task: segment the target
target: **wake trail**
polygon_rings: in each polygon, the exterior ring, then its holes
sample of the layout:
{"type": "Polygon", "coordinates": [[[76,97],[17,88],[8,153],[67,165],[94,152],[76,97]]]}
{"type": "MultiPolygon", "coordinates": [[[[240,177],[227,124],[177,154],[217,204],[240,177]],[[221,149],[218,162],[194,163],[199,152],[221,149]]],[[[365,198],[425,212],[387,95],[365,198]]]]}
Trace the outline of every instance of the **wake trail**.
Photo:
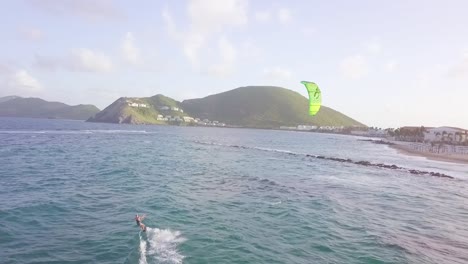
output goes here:
{"type": "Polygon", "coordinates": [[[139,239],[139,254],[140,252],[139,263],[142,264],[154,263],[169,264],[179,264],[183,262],[184,257],[178,250],[177,246],[187,240],[181,236],[181,232],[177,231],[173,231],[168,229],[164,229],[152,228],[147,227],[146,234],[140,231],[139,239]]]}

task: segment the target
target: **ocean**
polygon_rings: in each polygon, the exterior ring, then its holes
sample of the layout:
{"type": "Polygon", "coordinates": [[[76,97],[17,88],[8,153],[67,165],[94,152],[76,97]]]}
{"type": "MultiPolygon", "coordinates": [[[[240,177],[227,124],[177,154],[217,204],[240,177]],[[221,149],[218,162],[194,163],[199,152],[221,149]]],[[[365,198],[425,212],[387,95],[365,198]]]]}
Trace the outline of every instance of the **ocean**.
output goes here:
{"type": "Polygon", "coordinates": [[[403,155],[385,145],[373,144],[352,136],[301,132],[249,129],[101,124],[62,120],[0,118],[0,263],[283,263],[468,263],[468,166],[403,155]],[[406,168],[438,172],[450,175],[453,179],[411,174],[405,171],[363,166],[314,158],[306,154],[392,164],[406,168]],[[147,232],[141,232],[133,219],[137,213],[146,215],[147,232]]]}

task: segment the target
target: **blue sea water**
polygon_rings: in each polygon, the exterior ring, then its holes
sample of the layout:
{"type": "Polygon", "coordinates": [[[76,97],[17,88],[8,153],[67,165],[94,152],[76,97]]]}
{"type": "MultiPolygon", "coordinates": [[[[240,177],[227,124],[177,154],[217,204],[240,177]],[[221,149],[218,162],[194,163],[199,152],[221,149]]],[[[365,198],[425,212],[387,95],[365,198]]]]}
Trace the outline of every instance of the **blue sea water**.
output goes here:
{"type": "Polygon", "coordinates": [[[0,263],[400,263],[468,263],[468,166],[402,155],[387,146],[372,144],[351,136],[266,130],[100,124],[77,121],[0,118],[0,263]],[[412,175],[407,172],[315,159],[304,154],[320,155],[394,164],[407,168],[440,172],[456,177],[452,179],[412,175]],[[136,213],[146,213],[147,233],[140,232],[133,218],[136,213]]]}

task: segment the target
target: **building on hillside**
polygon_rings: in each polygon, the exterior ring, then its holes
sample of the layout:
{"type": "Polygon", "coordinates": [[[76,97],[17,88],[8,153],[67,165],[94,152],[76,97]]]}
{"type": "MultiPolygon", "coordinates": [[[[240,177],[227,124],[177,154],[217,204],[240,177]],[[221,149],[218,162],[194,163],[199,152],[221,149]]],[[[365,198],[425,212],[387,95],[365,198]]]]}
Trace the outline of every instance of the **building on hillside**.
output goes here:
{"type": "Polygon", "coordinates": [[[179,108],[177,107],[171,107],[170,109],[173,111],[179,111],[179,108]]]}
{"type": "Polygon", "coordinates": [[[183,109],[179,109],[179,110],[182,114],[184,112],[183,109]]]}
{"type": "Polygon", "coordinates": [[[138,107],[144,108],[148,108],[149,106],[145,104],[142,103],[138,104],[140,103],[136,103],[128,100],[126,101],[128,105],[128,106],[133,107],[140,108],[138,107]]]}
{"type": "Polygon", "coordinates": [[[183,121],[188,123],[189,122],[193,122],[194,120],[192,117],[186,116],[181,117],[183,118],[183,121]]]}
{"type": "Polygon", "coordinates": [[[165,111],[170,110],[170,107],[166,106],[163,106],[158,109],[165,111]]]}

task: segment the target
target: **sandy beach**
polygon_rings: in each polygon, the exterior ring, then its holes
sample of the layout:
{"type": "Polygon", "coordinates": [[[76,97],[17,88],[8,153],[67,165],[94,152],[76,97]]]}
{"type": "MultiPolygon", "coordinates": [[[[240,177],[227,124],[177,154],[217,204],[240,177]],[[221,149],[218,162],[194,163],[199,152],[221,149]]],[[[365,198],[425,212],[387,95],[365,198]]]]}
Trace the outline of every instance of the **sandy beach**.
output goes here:
{"type": "Polygon", "coordinates": [[[401,144],[399,141],[399,143],[392,145],[388,145],[391,147],[395,149],[400,153],[413,156],[420,156],[432,160],[440,161],[457,163],[464,164],[468,164],[468,155],[452,153],[436,153],[425,151],[420,151],[415,149],[409,145],[405,144],[401,144]]]}

